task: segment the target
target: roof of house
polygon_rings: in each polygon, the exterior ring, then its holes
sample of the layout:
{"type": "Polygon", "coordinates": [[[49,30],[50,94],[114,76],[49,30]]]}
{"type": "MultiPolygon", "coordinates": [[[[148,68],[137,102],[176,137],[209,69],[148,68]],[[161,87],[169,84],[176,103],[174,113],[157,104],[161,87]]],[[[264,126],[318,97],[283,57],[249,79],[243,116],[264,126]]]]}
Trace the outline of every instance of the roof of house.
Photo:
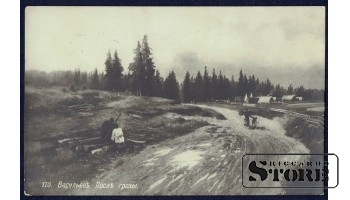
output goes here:
{"type": "Polygon", "coordinates": [[[282,100],[294,100],[292,99],[296,96],[294,95],[283,95],[282,98],[282,100]]]}
{"type": "Polygon", "coordinates": [[[269,102],[273,100],[271,96],[262,96],[257,98],[259,98],[259,99],[257,103],[271,103],[269,102]]]}

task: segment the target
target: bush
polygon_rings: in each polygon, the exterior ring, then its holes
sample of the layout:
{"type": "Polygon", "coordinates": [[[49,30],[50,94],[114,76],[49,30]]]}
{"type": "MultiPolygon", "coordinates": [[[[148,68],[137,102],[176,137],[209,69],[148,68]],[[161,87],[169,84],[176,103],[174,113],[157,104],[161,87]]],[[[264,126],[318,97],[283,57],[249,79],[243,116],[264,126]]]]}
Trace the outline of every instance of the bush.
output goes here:
{"type": "Polygon", "coordinates": [[[297,139],[306,145],[311,151],[311,153],[323,153],[324,151],[324,129],[322,125],[318,125],[311,123],[306,120],[298,118],[292,118],[287,122],[286,127],[286,135],[290,137],[293,137],[297,139]]]}
{"type": "Polygon", "coordinates": [[[75,85],[73,84],[71,84],[69,88],[70,91],[75,92],[77,91],[77,89],[75,85]]]}

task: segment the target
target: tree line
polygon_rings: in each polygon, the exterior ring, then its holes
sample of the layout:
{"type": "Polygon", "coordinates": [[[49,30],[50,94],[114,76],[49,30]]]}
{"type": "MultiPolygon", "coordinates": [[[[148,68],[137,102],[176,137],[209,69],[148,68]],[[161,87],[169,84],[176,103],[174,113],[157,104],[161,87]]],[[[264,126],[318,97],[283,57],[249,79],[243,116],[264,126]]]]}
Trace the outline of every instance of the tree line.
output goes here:
{"type": "Polygon", "coordinates": [[[302,86],[295,88],[290,84],[286,89],[278,84],[272,84],[268,77],[266,80],[261,81],[253,75],[247,75],[243,73],[242,68],[239,73],[239,77],[237,81],[234,80],[233,74],[230,79],[226,75],[222,75],[221,70],[217,75],[215,68],[212,70],[211,75],[209,74],[206,66],[204,68],[203,76],[199,70],[195,77],[187,71],[182,86],[182,98],[183,102],[190,102],[195,101],[199,102],[203,101],[226,100],[233,101],[235,97],[244,97],[245,95],[260,96],[266,96],[268,95],[280,98],[284,95],[291,94],[302,97],[306,100],[324,100],[324,90],[310,89],[306,89],[302,86]]]}
{"type": "Polygon", "coordinates": [[[221,100],[234,100],[235,97],[241,97],[246,94],[256,96],[261,96],[270,95],[280,97],[286,94],[293,94],[304,97],[305,100],[324,100],[324,90],[316,90],[306,89],[302,86],[295,88],[290,84],[288,88],[284,88],[278,84],[273,84],[269,79],[261,80],[253,75],[245,75],[241,69],[236,82],[234,76],[228,77],[221,72],[217,73],[214,67],[210,73],[205,65],[203,73],[200,71],[194,76],[187,72],[183,81],[180,86],[174,71],[170,71],[165,79],[161,76],[153,61],[152,50],[149,45],[147,35],[145,35],[142,40],[137,42],[132,63],[129,64],[127,73],[123,73],[124,69],[116,49],[112,55],[110,51],[107,52],[104,71],[100,72],[96,69],[91,72],[80,71],[80,69],[61,71],[56,71],[48,73],[37,71],[26,71],[25,78],[25,84],[44,87],[47,86],[60,86],[69,87],[70,90],[75,91],[79,89],[94,89],[123,92],[128,91],[136,95],[143,96],[153,96],[169,98],[178,101],[187,102],[196,101],[194,102],[221,100]]]}

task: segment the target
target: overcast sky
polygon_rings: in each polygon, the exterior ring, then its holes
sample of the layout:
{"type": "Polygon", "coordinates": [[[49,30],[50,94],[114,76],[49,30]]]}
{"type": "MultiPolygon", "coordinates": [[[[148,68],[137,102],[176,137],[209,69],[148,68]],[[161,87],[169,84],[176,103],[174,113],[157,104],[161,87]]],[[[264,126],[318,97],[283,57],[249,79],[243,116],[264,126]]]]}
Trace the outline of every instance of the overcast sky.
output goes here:
{"type": "Polygon", "coordinates": [[[313,88],[324,88],[325,54],[325,7],[174,7],[43,7],[27,7],[25,14],[25,70],[31,69],[47,71],[74,69],[79,68],[84,71],[91,71],[96,68],[100,71],[104,70],[104,63],[107,52],[117,50],[126,71],[134,55],[133,50],[136,46],[138,40],[142,41],[143,35],[147,34],[154,58],[155,65],[164,77],[173,69],[181,83],[187,69],[192,74],[199,70],[203,71],[204,65],[208,66],[209,72],[214,67],[228,76],[234,75],[236,79],[240,68],[247,74],[254,74],[261,79],[269,77],[272,82],[281,84],[285,86],[291,83],[295,86],[302,85],[313,88]]]}

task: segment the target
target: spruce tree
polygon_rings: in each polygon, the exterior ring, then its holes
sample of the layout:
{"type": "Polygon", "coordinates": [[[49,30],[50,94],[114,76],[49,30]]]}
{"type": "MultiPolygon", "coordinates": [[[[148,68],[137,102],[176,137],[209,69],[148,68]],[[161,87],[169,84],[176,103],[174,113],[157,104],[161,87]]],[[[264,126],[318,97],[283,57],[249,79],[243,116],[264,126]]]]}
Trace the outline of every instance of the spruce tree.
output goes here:
{"type": "Polygon", "coordinates": [[[210,78],[207,71],[207,66],[205,66],[205,68],[203,78],[203,100],[206,101],[210,100],[211,99],[210,88],[211,87],[210,84],[210,78]]]}
{"type": "Polygon", "coordinates": [[[122,86],[122,79],[123,73],[122,75],[123,69],[123,68],[121,64],[121,61],[118,56],[117,51],[115,51],[113,59],[112,58],[110,52],[107,53],[107,58],[105,62],[105,70],[106,74],[105,75],[106,85],[106,89],[109,90],[118,91],[122,91],[123,87],[122,86]]]}
{"type": "Polygon", "coordinates": [[[195,99],[195,80],[193,76],[194,75],[191,75],[190,82],[190,93],[189,97],[191,102],[193,102],[195,99]]]}
{"type": "Polygon", "coordinates": [[[113,73],[112,77],[113,83],[113,89],[117,91],[121,91],[123,90],[123,86],[122,81],[123,76],[122,71],[123,73],[124,69],[121,64],[121,60],[118,56],[117,49],[114,54],[113,63],[112,62],[113,69],[113,73]]]}
{"type": "Polygon", "coordinates": [[[81,76],[80,69],[76,69],[74,72],[74,76],[73,81],[74,87],[79,87],[81,84],[81,76]]]}
{"type": "Polygon", "coordinates": [[[197,75],[194,81],[194,97],[195,101],[199,102],[202,101],[203,101],[203,79],[201,74],[199,70],[197,74],[197,75]]]}
{"type": "Polygon", "coordinates": [[[252,80],[251,85],[251,92],[253,93],[257,92],[256,91],[257,86],[256,83],[257,85],[255,75],[253,74],[252,78],[251,82],[252,80]]]}
{"type": "Polygon", "coordinates": [[[223,99],[227,100],[228,99],[232,96],[231,93],[231,86],[230,81],[224,74],[223,81],[223,99]]]}
{"type": "Polygon", "coordinates": [[[242,87],[243,91],[242,89],[243,95],[243,97],[246,93],[247,95],[249,91],[248,90],[248,79],[246,75],[247,74],[244,74],[243,79],[243,89],[242,87]]]}
{"type": "Polygon", "coordinates": [[[302,96],[303,98],[305,90],[304,86],[300,85],[302,86],[299,86],[296,90],[296,96],[302,96]]]}
{"type": "Polygon", "coordinates": [[[264,95],[270,95],[271,92],[273,88],[272,89],[272,84],[269,79],[270,78],[267,78],[266,83],[266,94],[264,95]]]}
{"type": "Polygon", "coordinates": [[[212,74],[211,86],[210,88],[211,92],[211,96],[214,100],[218,99],[218,83],[217,76],[215,72],[215,69],[213,69],[212,74]]]}
{"type": "Polygon", "coordinates": [[[81,75],[81,85],[84,86],[82,87],[86,89],[87,85],[87,76],[88,76],[86,71],[83,72],[82,71],[80,77],[81,75]]]}
{"type": "Polygon", "coordinates": [[[156,96],[161,97],[163,93],[163,79],[160,75],[159,71],[157,70],[156,69],[156,74],[154,80],[153,86],[153,90],[152,95],[156,96]]]}
{"type": "Polygon", "coordinates": [[[220,99],[224,99],[224,79],[222,74],[220,70],[220,72],[218,78],[218,88],[217,86],[218,98],[220,99]]]}
{"type": "Polygon", "coordinates": [[[234,77],[232,74],[231,79],[231,83],[230,81],[231,87],[231,96],[233,97],[237,95],[237,87],[236,83],[234,79],[234,77]]]}
{"type": "Polygon", "coordinates": [[[239,77],[237,87],[237,95],[242,97],[243,95],[244,97],[244,89],[245,91],[244,86],[244,76],[242,70],[242,68],[239,73],[239,77]]]}
{"type": "Polygon", "coordinates": [[[142,57],[142,63],[144,70],[144,94],[147,95],[151,95],[152,93],[152,83],[154,82],[155,74],[155,68],[152,56],[151,49],[149,46],[148,42],[148,38],[146,34],[143,39],[141,51],[142,57]]]}
{"type": "Polygon", "coordinates": [[[113,90],[113,79],[112,81],[113,75],[112,77],[113,71],[113,64],[112,57],[110,51],[108,51],[107,56],[107,58],[105,62],[105,73],[106,71],[105,78],[105,84],[106,84],[105,86],[107,90],[113,90]]]}
{"type": "Polygon", "coordinates": [[[131,71],[131,87],[133,91],[136,95],[140,95],[141,96],[143,91],[144,75],[144,71],[142,66],[142,62],[141,45],[139,41],[137,42],[137,46],[134,50],[135,57],[134,55],[133,63],[130,63],[129,68],[130,73],[131,71]]]}
{"type": "Polygon", "coordinates": [[[155,89],[154,91],[155,81],[155,67],[152,56],[151,49],[149,46],[148,41],[147,35],[145,35],[142,41],[142,46],[139,41],[135,50],[134,49],[135,56],[133,61],[134,62],[129,65],[129,71],[131,72],[133,85],[133,91],[138,95],[144,95],[149,96],[154,95],[155,89]]]}
{"type": "Polygon", "coordinates": [[[191,97],[191,86],[192,88],[191,84],[190,75],[188,71],[187,71],[182,85],[183,101],[184,102],[190,102],[192,100],[191,97]]]}
{"type": "Polygon", "coordinates": [[[99,70],[95,69],[92,76],[91,83],[91,88],[94,89],[99,89],[100,87],[100,83],[99,78],[98,71],[99,70]]]}
{"type": "Polygon", "coordinates": [[[171,71],[167,77],[164,82],[164,97],[167,98],[172,99],[178,101],[180,101],[180,96],[179,85],[176,79],[176,76],[174,71],[171,71]]]}
{"type": "Polygon", "coordinates": [[[293,84],[290,84],[287,89],[287,94],[291,95],[292,93],[293,95],[294,91],[292,85],[293,84]]]}
{"type": "Polygon", "coordinates": [[[248,79],[247,92],[248,96],[252,91],[253,89],[253,85],[252,76],[249,76],[248,79]]]}

